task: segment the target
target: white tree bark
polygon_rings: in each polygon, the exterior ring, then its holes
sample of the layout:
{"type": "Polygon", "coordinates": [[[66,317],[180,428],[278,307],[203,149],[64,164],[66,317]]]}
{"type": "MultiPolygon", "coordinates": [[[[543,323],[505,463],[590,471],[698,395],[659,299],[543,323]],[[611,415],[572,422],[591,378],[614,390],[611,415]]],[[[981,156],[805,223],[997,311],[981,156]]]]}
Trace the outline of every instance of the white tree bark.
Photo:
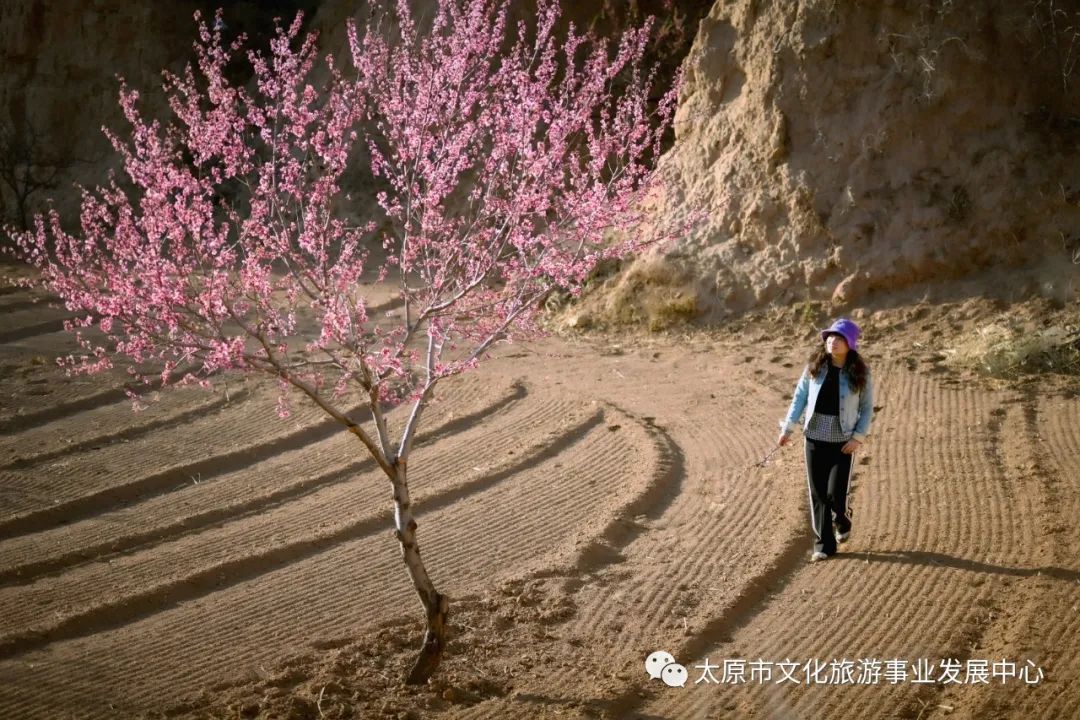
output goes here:
{"type": "Polygon", "coordinates": [[[394,464],[395,474],[391,477],[395,510],[395,531],[408,572],[426,613],[426,627],[424,641],[419,655],[406,680],[409,684],[421,684],[426,682],[438,667],[446,644],[446,624],[449,607],[448,599],[437,591],[423,563],[416,537],[417,524],[412,514],[406,471],[407,463],[399,458],[394,464]]]}

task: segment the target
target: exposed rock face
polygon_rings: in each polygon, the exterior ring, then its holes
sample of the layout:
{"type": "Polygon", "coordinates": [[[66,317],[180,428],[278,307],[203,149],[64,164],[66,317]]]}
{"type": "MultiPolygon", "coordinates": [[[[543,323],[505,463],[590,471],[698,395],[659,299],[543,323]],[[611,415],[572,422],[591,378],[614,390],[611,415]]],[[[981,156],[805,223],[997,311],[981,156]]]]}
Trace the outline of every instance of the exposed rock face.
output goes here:
{"type": "Polygon", "coordinates": [[[689,198],[708,209],[706,222],[666,258],[697,291],[700,307],[716,316],[770,303],[832,299],[842,305],[862,302],[874,293],[946,282],[991,268],[1028,269],[1041,290],[1063,300],[1076,296],[1080,277],[1080,187],[1080,71],[1064,62],[1064,50],[1080,51],[1080,1],[1053,5],[1073,22],[1071,31],[1052,30],[1044,3],[817,0],[774,2],[720,0],[701,24],[691,53],[677,121],[677,141],[664,160],[676,176],[682,195],[671,199],[670,212],[680,214],[689,198]]]}
{"type": "MultiPolygon", "coordinates": [[[[160,85],[160,69],[172,66],[189,54],[194,26],[191,17],[196,5],[189,2],[147,3],[11,0],[0,4],[0,49],[3,71],[0,75],[0,123],[19,141],[34,140],[33,161],[45,165],[63,164],[65,170],[57,179],[56,193],[45,190],[32,197],[38,207],[47,196],[55,194],[65,210],[72,206],[70,183],[75,180],[104,180],[104,164],[112,152],[100,129],[103,123],[117,128],[122,121],[117,100],[117,74],[125,77],[134,87],[151,88],[160,85]]],[[[11,189],[2,188],[8,216],[11,220],[11,189]]],[[[42,177],[48,174],[48,168],[37,168],[42,177]]]]}
{"type": "MultiPolygon", "coordinates": [[[[1080,0],[991,0],[918,2],[895,0],[719,0],[700,24],[688,60],[674,148],[663,159],[678,181],[666,212],[678,218],[694,203],[708,209],[707,221],[663,259],[647,258],[613,280],[597,319],[654,320],[656,313],[633,310],[643,296],[688,318],[704,311],[714,317],[763,305],[812,299],[862,305],[878,292],[938,285],[996,268],[1009,271],[999,279],[1020,295],[1036,290],[1060,300],[1075,298],[1080,277],[1080,0]]],[[[76,161],[59,177],[57,189],[36,194],[37,202],[53,196],[66,219],[75,219],[78,201],[71,182],[100,183],[115,159],[99,127],[124,127],[117,103],[117,74],[153,96],[163,68],[179,69],[191,56],[194,11],[224,5],[230,31],[260,35],[272,26],[272,17],[306,9],[327,50],[343,50],[343,19],[366,12],[363,0],[179,0],[167,3],[108,0],[11,0],[0,4],[0,120],[18,134],[31,127],[42,141],[44,163],[76,161]]],[[[566,3],[567,17],[613,27],[634,17],[613,0],[566,3]]],[[[682,19],[665,30],[675,39],[702,14],[702,0],[640,0],[646,14],[675,7],[682,19]]],[[[11,194],[0,187],[0,213],[11,219],[11,194]]],[[[514,4],[526,13],[531,0],[514,4]]]]}
{"type": "MultiPolygon", "coordinates": [[[[223,6],[227,36],[242,32],[249,35],[248,47],[263,49],[276,17],[291,19],[298,10],[305,11],[309,29],[318,32],[323,50],[332,52],[346,65],[345,20],[368,16],[369,0],[131,0],[5,0],[0,7],[0,152],[12,143],[34,145],[25,153],[35,178],[53,177],[52,187],[39,188],[29,199],[27,211],[39,210],[51,199],[69,222],[77,218],[79,196],[72,186],[76,181],[92,186],[105,181],[107,170],[118,162],[101,129],[103,125],[123,132],[125,124],[117,102],[118,75],[143,92],[144,107],[151,112],[161,107],[161,69],[179,70],[191,59],[196,27],[192,17],[196,9],[208,16],[223,6]]],[[[589,0],[564,3],[564,18],[607,35],[629,24],[639,24],[646,15],[662,15],[653,54],[669,76],[687,51],[697,22],[709,8],[710,0],[639,0],[628,5],[620,0],[589,0]]],[[[0,161],[0,221],[19,221],[15,197],[3,181],[3,165],[0,161]]],[[[535,16],[535,0],[513,0],[513,11],[523,17],[535,16]]],[[[413,0],[419,17],[432,15],[434,0],[413,0]]],[[[356,212],[364,212],[370,208],[361,203],[356,212]]],[[[19,158],[20,174],[27,169],[19,158]]]]}
{"type": "MultiPolygon", "coordinates": [[[[53,198],[66,218],[78,212],[78,196],[71,184],[76,181],[91,185],[105,182],[107,168],[115,166],[115,154],[101,131],[102,125],[121,130],[126,126],[118,104],[118,75],[143,92],[152,111],[164,69],[178,70],[193,57],[192,48],[196,30],[193,15],[197,9],[210,16],[218,5],[225,8],[229,32],[267,33],[276,14],[291,17],[297,8],[312,4],[303,0],[171,0],[167,2],[104,0],[4,0],[0,7],[0,127],[21,141],[34,139],[33,161],[45,166],[36,171],[45,178],[54,164],[62,165],[54,190],[42,190],[32,197],[32,205],[39,210],[47,198],[53,198]]],[[[10,188],[0,186],[0,220],[13,220],[10,188]]]]}

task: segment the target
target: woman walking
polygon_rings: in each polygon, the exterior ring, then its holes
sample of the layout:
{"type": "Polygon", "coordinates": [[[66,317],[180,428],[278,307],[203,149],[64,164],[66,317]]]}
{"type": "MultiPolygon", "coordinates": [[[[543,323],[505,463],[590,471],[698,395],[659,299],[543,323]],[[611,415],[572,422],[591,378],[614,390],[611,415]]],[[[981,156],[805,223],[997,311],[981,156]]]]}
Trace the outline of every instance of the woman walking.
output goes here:
{"type": "Polygon", "coordinates": [[[798,383],[786,417],[781,421],[778,445],[786,445],[793,429],[805,412],[804,431],[806,468],[812,529],[815,537],[811,561],[823,560],[837,552],[837,544],[847,541],[851,531],[851,521],[846,506],[853,456],[861,447],[869,434],[873,411],[872,385],[869,369],[856,349],[861,330],[851,319],[841,318],[821,333],[822,344],[816,345],[798,383]]]}

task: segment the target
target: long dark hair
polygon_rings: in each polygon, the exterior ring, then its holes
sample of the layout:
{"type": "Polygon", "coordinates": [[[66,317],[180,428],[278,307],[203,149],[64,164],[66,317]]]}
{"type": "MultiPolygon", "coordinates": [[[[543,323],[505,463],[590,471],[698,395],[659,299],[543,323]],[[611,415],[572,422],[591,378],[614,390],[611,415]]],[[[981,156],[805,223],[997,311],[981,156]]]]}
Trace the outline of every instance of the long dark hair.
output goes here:
{"type": "MultiPolygon", "coordinates": [[[[865,387],[868,370],[866,363],[857,351],[849,349],[842,371],[848,374],[852,387],[857,393],[865,387]]],[[[816,377],[830,357],[822,342],[812,351],[807,362],[807,366],[811,377],[816,377]]]]}

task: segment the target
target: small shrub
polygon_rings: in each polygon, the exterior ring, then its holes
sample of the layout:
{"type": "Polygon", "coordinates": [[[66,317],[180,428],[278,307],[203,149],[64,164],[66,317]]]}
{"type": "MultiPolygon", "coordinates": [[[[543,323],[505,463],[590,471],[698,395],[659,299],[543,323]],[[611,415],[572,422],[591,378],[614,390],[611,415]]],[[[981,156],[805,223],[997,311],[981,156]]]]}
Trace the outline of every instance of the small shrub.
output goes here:
{"type": "Polygon", "coordinates": [[[1031,332],[1007,323],[992,323],[977,330],[974,336],[965,339],[945,353],[948,359],[953,364],[972,368],[985,375],[1001,378],[1013,378],[1023,374],[1054,372],[1069,374],[1080,374],[1080,328],[1073,326],[1054,326],[1031,332]]]}
{"type": "Polygon", "coordinates": [[[677,325],[684,324],[693,320],[699,313],[696,296],[689,294],[678,293],[673,297],[660,303],[651,309],[648,328],[652,332],[658,332],[677,325]]]}

